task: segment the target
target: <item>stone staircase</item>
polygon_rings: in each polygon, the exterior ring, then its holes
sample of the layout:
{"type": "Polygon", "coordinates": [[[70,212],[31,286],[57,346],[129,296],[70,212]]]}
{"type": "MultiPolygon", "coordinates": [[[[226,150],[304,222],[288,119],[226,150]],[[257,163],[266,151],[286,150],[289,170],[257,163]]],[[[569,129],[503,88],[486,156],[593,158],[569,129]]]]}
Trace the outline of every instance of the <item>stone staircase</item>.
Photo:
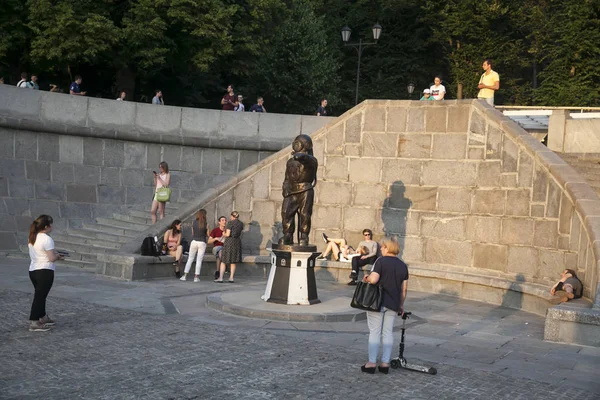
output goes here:
{"type": "MultiPolygon", "coordinates": [[[[51,235],[54,240],[56,249],[69,251],[69,257],[64,260],[56,262],[57,266],[75,267],[93,272],[97,270],[97,258],[99,254],[115,252],[125,243],[152,225],[150,210],[142,207],[138,209],[132,208],[126,213],[115,213],[109,218],[97,218],[95,223],[84,223],[81,228],[69,228],[66,233],[62,232],[53,232],[51,235]]],[[[21,258],[28,258],[28,245],[21,245],[19,250],[5,252],[6,257],[21,258]]],[[[176,203],[171,203],[167,208],[165,218],[168,218],[168,214],[174,214],[177,207],[185,203],[176,203]]]]}
{"type": "Polygon", "coordinates": [[[586,179],[589,184],[598,194],[600,197],[600,153],[557,153],[561,158],[571,166],[586,179]]]}

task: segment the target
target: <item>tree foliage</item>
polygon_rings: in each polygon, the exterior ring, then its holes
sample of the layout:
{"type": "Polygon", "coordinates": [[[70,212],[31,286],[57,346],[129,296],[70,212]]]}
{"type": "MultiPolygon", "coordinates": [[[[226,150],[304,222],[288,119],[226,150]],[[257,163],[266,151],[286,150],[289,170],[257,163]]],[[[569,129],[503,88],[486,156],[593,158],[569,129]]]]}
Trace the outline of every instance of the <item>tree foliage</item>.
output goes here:
{"type": "Polygon", "coordinates": [[[435,75],[441,76],[447,89],[447,98],[455,98],[460,84],[464,97],[475,97],[483,59],[492,58],[502,86],[496,95],[496,104],[600,106],[600,63],[600,0],[216,0],[2,0],[0,5],[0,73],[10,83],[17,83],[20,71],[37,72],[42,83],[58,83],[65,89],[74,74],[83,74],[85,90],[91,95],[113,97],[117,90],[127,90],[129,99],[148,101],[156,87],[162,88],[167,104],[219,108],[219,99],[230,82],[251,104],[256,96],[265,96],[268,111],[313,113],[321,97],[329,98],[330,112],[338,115],[354,105],[357,64],[356,50],[341,43],[340,29],[346,24],[352,28],[351,42],[372,41],[371,28],[378,21],[384,28],[378,44],[365,47],[361,60],[359,100],[370,98],[408,99],[407,84],[413,81],[418,92],[430,85],[435,75]]]}
{"type": "Polygon", "coordinates": [[[300,2],[295,4],[276,35],[264,58],[257,75],[259,80],[263,80],[265,84],[265,92],[273,101],[269,109],[275,111],[293,110],[299,113],[308,113],[315,112],[321,98],[328,97],[331,101],[336,102],[338,97],[338,84],[339,78],[335,73],[338,69],[338,64],[327,40],[325,33],[323,17],[316,17],[312,7],[307,3],[300,2]]]}

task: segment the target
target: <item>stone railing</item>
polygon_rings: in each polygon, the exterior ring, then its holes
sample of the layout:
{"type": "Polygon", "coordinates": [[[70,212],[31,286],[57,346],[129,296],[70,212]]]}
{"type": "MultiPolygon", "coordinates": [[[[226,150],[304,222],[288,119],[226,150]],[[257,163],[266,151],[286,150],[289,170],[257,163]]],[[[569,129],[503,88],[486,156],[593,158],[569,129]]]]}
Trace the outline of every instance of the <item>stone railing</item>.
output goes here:
{"type": "Polygon", "coordinates": [[[553,110],[549,120],[548,135],[548,146],[551,150],[563,153],[600,153],[600,116],[600,111],[592,113],[576,113],[578,117],[594,114],[597,118],[572,118],[571,113],[567,110],[553,110]]]}
{"type": "Polygon", "coordinates": [[[286,146],[292,138],[301,133],[312,133],[329,121],[333,117],[323,117],[265,113],[237,112],[155,105],[132,102],[92,98],[21,89],[6,85],[0,85],[0,127],[14,128],[40,132],[141,142],[203,147],[210,148],[261,151],[277,151],[286,146]]]}

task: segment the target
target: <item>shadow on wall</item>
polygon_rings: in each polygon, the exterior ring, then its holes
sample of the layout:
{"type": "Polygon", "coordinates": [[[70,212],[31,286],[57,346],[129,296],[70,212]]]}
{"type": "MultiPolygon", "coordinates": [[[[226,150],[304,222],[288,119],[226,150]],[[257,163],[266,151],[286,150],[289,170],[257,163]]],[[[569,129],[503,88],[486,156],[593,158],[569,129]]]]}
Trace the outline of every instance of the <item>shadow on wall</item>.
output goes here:
{"type": "Polygon", "coordinates": [[[282,223],[278,221],[271,227],[272,233],[271,240],[267,241],[266,248],[270,248],[272,244],[277,243],[280,238],[283,237],[282,223]]]}
{"type": "Polygon", "coordinates": [[[252,220],[247,225],[247,229],[242,234],[242,242],[243,254],[250,255],[256,255],[260,254],[261,246],[263,239],[259,222],[252,220]]]}
{"type": "Polygon", "coordinates": [[[396,237],[400,246],[399,258],[403,258],[404,253],[406,230],[407,217],[408,211],[412,205],[411,200],[405,197],[405,187],[403,181],[395,181],[390,188],[389,196],[384,201],[382,207],[382,218],[384,235],[392,237],[396,237]]]}
{"type": "Polygon", "coordinates": [[[522,306],[523,299],[523,295],[522,288],[519,282],[526,282],[526,277],[522,273],[518,273],[516,277],[515,281],[511,283],[511,289],[506,291],[502,299],[501,306],[514,309],[520,310],[522,306]]]}

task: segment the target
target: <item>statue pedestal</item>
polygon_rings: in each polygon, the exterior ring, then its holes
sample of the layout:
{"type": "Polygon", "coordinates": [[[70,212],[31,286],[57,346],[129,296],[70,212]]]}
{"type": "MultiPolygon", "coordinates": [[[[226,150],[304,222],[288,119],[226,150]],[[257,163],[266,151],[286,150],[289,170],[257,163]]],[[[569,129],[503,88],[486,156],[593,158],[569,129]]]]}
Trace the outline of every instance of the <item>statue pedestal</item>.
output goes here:
{"type": "Polygon", "coordinates": [[[308,305],[320,303],[317,293],[316,280],[314,271],[315,261],[316,257],[320,254],[314,245],[303,246],[295,245],[281,245],[273,244],[271,250],[271,267],[267,284],[264,295],[262,297],[265,301],[283,304],[296,305],[308,305]]]}

